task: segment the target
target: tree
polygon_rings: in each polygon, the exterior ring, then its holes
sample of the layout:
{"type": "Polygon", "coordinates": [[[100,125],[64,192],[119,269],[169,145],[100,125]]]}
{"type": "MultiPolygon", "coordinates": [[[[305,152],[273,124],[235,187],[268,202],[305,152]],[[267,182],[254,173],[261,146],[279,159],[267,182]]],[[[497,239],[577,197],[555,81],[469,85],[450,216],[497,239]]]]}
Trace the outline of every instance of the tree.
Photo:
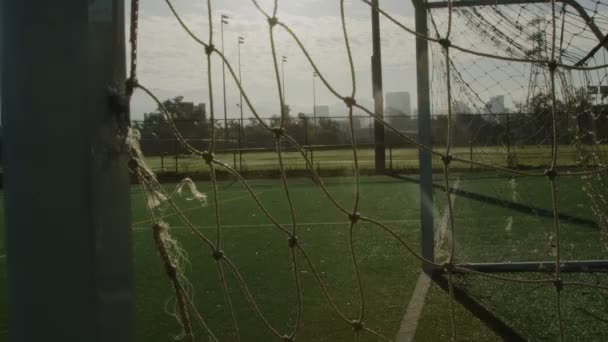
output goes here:
{"type": "Polygon", "coordinates": [[[178,149],[173,128],[166,115],[170,115],[173,122],[178,131],[185,139],[189,139],[191,143],[199,148],[205,149],[205,144],[204,140],[208,138],[209,134],[209,130],[204,104],[196,106],[191,102],[183,102],[184,96],[178,96],[162,102],[162,108],[160,104],[155,111],[144,114],[144,121],[133,126],[140,131],[142,138],[141,145],[143,150],[149,153],[173,153],[178,149]],[[162,110],[163,106],[167,113],[162,110]]]}

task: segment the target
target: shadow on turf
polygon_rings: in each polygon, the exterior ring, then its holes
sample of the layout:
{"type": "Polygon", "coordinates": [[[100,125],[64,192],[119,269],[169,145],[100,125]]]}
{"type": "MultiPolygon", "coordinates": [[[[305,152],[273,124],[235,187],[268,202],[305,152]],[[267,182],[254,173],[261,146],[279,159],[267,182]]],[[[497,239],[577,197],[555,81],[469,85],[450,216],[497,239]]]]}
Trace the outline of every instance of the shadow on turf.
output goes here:
{"type": "MultiPolygon", "coordinates": [[[[482,202],[506,208],[526,214],[534,215],[553,219],[553,211],[534,206],[526,205],[502,199],[459,189],[450,188],[450,192],[457,195],[482,202]]],[[[592,228],[599,229],[596,222],[593,220],[562,213],[558,214],[559,219],[572,223],[592,228]]],[[[395,174],[388,174],[389,176],[409,182],[419,183],[418,179],[411,177],[395,174]]],[[[445,191],[445,186],[440,184],[433,184],[433,188],[445,191]]]]}
{"type": "MultiPolygon", "coordinates": [[[[496,334],[506,341],[518,342],[527,340],[511,327],[500,319],[480,303],[468,294],[465,290],[454,284],[453,287],[454,295],[454,299],[481,321],[496,334]]],[[[438,285],[442,290],[449,294],[449,285],[447,279],[442,274],[436,273],[431,276],[434,283],[438,285]]]]}

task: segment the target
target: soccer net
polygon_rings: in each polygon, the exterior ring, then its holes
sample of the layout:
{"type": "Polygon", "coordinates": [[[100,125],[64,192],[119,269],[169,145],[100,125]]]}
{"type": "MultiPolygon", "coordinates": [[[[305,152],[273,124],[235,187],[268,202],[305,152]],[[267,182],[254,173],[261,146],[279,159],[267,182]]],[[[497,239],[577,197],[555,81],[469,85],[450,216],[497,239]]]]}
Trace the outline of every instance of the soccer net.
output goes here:
{"type": "MultiPolygon", "coordinates": [[[[560,205],[569,194],[566,186],[558,193],[559,183],[571,179],[582,180],[582,193],[587,196],[595,217],[594,223],[607,237],[608,227],[606,188],[606,107],[603,100],[606,92],[606,40],[596,28],[608,28],[608,7],[599,1],[580,4],[569,2],[524,3],[508,5],[461,6],[451,1],[440,6],[429,2],[428,21],[429,32],[420,33],[377,6],[377,2],[361,0],[406,35],[427,41],[431,48],[432,145],[421,145],[412,136],[396,128],[358,101],[357,84],[344,1],[340,1],[340,14],[346,63],[350,70],[351,88],[342,93],[328,79],[296,32],[277,15],[280,0],[266,8],[251,0],[257,11],[254,16],[267,23],[274,76],[281,117],[271,125],[264,121],[245,88],[233,64],[219,51],[214,18],[218,16],[210,0],[206,4],[208,28],[205,37],[195,35],[170,0],[164,1],[186,34],[204,49],[207,76],[210,121],[219,115],[214,111],[213,94],[218,88],[211,77],[213,65],[225,64],[227,78],[237,85],[246,107],[274,141],[279,177],[291,223],[281,223],[243,176],[227,161],[215,156],[218,137],[216,125],[209,125],[209,140],[207,146],[195,146],[182,136],[172,114],[138,76],[138,0],[132,0],[130,29],[131,63],[127,92],[142,91],[156,102],[183,148],[208,165],[211,191],[204,195],[192,180],[185,179],[173,190],[167,190],[148,167],[139,146],[139,131],[131,130],[129,138],[132,154],[131,170],[136,175],[144,195],[156,247],[175,297],[167,308],[183,329],[179,337],[194,341],[198,336],[217,341],[220,327],[209,324],[209,317],[216,314],[197,301],[195,293],[202,290],[188,280],[189,258],[194,252],[173,237],[171,227],[164,218],[175,215],[211,255],[224,297],[224,314],[230,322],[231,337],[238,340],[241,335],[231,283],[236,284],[247,305],[270,334],[287,341],[294,341],[303,328],[302,311],[308,303],[301,270],[311,272],[324,300],[344,327],[349,327],[356,338],[392,340],[395,332],[378,330],[369,322],[355,232],[357,225],[366,224],[390,235],[402,249],[424,264],[445,275],[448,283],[450,334],[454,340],[458,335],[454,289],[455,278],[464,273],[527,286],[553,287],[556,334],[561,341],[565,337],[562,292],[565,287],[579,287],[606,290],[608,286],[592,282],[564,280],[561,266],[565,259],[561,235],[562,212],[560,205]],[[361,179],[353,113],[356,108],[379,122],[397,138],[434,156],[435,196],[445,201],[445,212],[439,212],[443,226],[436,238],[437,252],[434,260],[421,257],[416,243],[408,240],[383,218],[361,210],[361,179]],[[286,127],[285,96],[275,38],[279,30],[289,35],[325,88],[343,103],[348,111],[354,191],[348,202],[336,195],[316,171],[310,157],[286,127]],[[268,319],[232,256],[224,251],[227,239],[220,215],[224,207],[220,201],[221,192],[217,175],[221,170],[241,184],[268,223],[285,237],[291,281],[293,314],[286,328],[275,325],[268,319]],[[548,275],[530,278],[482,272],[465,264],[477,255],[465,244],[489,245],[482,239],[475,240],[464,217],[471,213],[456,214],[453,197],[470,195],[476,179],[486,177],[489,172],[500,181],[487,183],[475,196],[511,203],[506,210],[527,210],[550,220],[545,232],[553,262],[548,275]],[[307,166],[307,170],[325,199],[348,224],[348,257],[357,294],[352,301],[358,307],[353,311],[345,310],[328,289],[328,277],[319,271],[319,265],[301,238],[296,202],[285,171],[285,148],[295,149],[307,166]],[[176,200],[176,195],[214,208],[214,229],[211,234],[200,230],[176,200]],[[545,195],[546,207],[538,208],[536,196],[526,197],[525,186],[545,195]],[[472,185],[462,190],[461,180],[472,185]],[[468,235],[466,241],[459,238],[460,233],[468,235]]],[[[509,261],[509,255],[490,254],[488,261],[509,261]]],[[[499,228],[508,231],[521,223],[511,221],[499,228]]]]}

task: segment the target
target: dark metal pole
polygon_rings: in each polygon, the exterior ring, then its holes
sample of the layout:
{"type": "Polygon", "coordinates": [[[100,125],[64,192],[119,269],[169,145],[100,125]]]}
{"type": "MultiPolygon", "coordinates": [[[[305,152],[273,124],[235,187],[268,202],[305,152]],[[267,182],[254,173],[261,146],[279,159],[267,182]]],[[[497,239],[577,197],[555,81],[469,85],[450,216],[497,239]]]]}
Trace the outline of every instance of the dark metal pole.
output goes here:
{"type": "Polygon", "coordinates": [[[313,124],[316,123],[316,92],[315,83],[315,79],[317,76],[316,72],[313,72],[313,124]]]}
{"type": "MultiPolygon", "coordinates": [[[[177,175],[178,171],[178,164],[179,146],[179,142],[176,138],[174,141],[175,151],[175,172],[177,175]]],[[[213,122],[212,123],[213,125],[213,122]]]]}
{"type": "Polygon", "coordinates": [[[109,85],[116,87],[114,99],[124,92],[125,68],[123,0],[102,0],[92,1],[68,0],[60,2],[7,0],[0,3],[2,43],[2,105],[4,176],[4,195],[6,234],[6,267],[8,287],[9,341],[134,341],[133,281],[130,216],[130,184],[128,168],[129,155],[124,145],[124,136],[129,120],[127,108],[110,106],[109,85]]]}
{"type": "Polygon", "coordinates": [[[237,140],[239,152],[239,171],[243,170],[242,169],[242,155],[241,151],[243,142],[242,141],[242,124],[243,120],[242,115],[242,107],[238,104],[237,104],[241,109],[241,116],[240,120],[238,124],[238,140],[237,140]]]}
{"type": "Polygon", "coordinates": [[[313,121],[312,130],[313,134],[312,135],[314,140],[316,136],[316,93],[315,80],[318,75],[316,72],[313,72],[313,83],[312,81],[313,89],[313,121]]]}
{"type": "MultiPolygon", "coordinates": [[[[374,100],[374,113],[379,118],[383,118],[383,99],[381,55],[380,35],[379,4],[379,0],[372,0],[372,31],[373,53],[371,61],[372,67],[373,96],[374,100]]],[[[378,120],[374,120],[375,163],[375,169],[376,173],[384,173],[385,167],[384,124],[378,120]]]]}
{"type": "Polygon", "coordinates": [[[239,172],[242,172],[243,170],[243,164],[242,155],[242,151],[243,150],[239,149],[239,172]]]}
{"type": "MultiPolygon", "coordinates": [[[[238,135],[239,153],[239,167],[240,165],[239,171],[242,171],[242,153],[240,149],[242,148],[242,139],[243,117],[243,98],[242,93],[243,92],[239,91],[240,99],[239,105],[240,113],[240,121],[238,127],[238,131],[239,137],[238,135]]],[[[239,77],[239,82],[242,88],[241,58],[241,52],[240,47],[244,42],[244,38],[240,36],[238,38],[238,45],[237,43],[238,51],[239,77]]]]}
{"type": "Polygon", "coordinates": [[[308,119],[305,115],[302,119],[303,119],[304,133],[304,144],[307,146],[309,142],[308,141],[308,119]]]}
{"type": "MultiPolygon", "coordinates": [[[[228,141],[227,108],[226,92],[225,69],[225,61],[222,64],[222,70],[223,92],[223,96],[224,118],[224,139],[228,141]]],[[[228,17],[224,15],[221,15],[221,50],[223,56],[224,54],[224,24],[228,22],[228,17]]]]}
{"type": "Polygon", "coordinates": [[[510,130],[510,115],[507,111],[506,116],[507,120],[506,131],[506,140],[508,153],[510,156],[511,151],[511,147],[510,130]]]}
{"type": "MultiPolygon", "coordinates": [[[[286,82],[284,70],[284,65],[286,61],[287,63],[287,58],[286,56],[282,56],[282,65],[281,63],[282,71],[282,84],[283,102],[285,106],[287,104],[285,86],[286,88],[286,82]]],[[[282,110],[285,111],[285,109],[282,110]]]]}
{"type": "Polygon", "coordinates": [[[390,169],[392,172],[393,168],[393,153],[392,144],[390,144],[389,147],[389,157],[390,169]]]}
{"type": "MultiPolygon", "coordinates": [[[[555,272],[555,261],[535,261],[531,262],[510,262],[488,263],[473,263],[459,264],[455,265],[457,272],[462,271],[457,268],[484,272],[494,273],[503,272],[542,272],[551,273],[555,272]]],[[[579,260],[575,261],[560,261],[560,272],[608,272],[608,260],[579,260]]]]}
{"type": "MultiPolygon", "coordinates": [[[[430,152],[421,149],[419,151],[420,197],[421,209],[420,213],[421,223],[421,256],[428,260],[434,260],[434,236],[433,203],[432,156],[430,152]]],[[[430,89],[429,80],[429,61],[428,42],[422,38],[416,38],[417,82],[418,124],[418,142],[431,147],[431,131],[430,89]]],[[[427,20],[427,14],[426,9],[421,2],[415,2],[415,18],[416,32],[425,36],[428,34],[427,20]]],[[[423,270],[428,273],[432,271],[431,266],[423,262],[423,270]]]]}
{"type": "MultiPolygon", "coordinates": [[[[473,141],[472,136],[469,140],[469,150],[470,158],[469,160],[473,161],[473,141]]],[[[473,168],[473,164],[471,162],[470,166],[470,170],[474,169],[473,168]]]]}

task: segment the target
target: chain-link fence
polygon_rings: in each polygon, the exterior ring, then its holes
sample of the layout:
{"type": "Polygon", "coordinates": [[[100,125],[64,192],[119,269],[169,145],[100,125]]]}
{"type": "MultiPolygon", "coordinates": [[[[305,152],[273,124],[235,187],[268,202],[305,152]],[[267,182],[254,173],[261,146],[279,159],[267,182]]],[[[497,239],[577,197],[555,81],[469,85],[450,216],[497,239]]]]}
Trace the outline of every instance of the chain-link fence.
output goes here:
{"type": "MultiPolygon", "coordinates": [[[[492,114],[454,114],[452,126],[454,152],[475,161],[517,168],[546,168],[551,152],[551,125],[547,122],[545,113],[507,113],[492,114]]],[[[285,130],[309,153],[317,170],[349,170],[353,164],[348,155],[352,143],[349,131],[349,118],[345,116],[315,117],[302,116],[284,119],[285,130]]],[[[216,152],[232,162],[232,166],[242,171],[253,171],[261,173],[276,170],[274,140],[256,118],[243,120],[230,118],[226,123],[222,118],[214,120],[216,131],[216,152]]],[[[179,139],[175,137],[167,121],[132,121],[133,126],[142,133],[141,149],[155,171],[177,173],[206,171],[206,164],[192,158],[179,139]]],[[[385,136],[385,168],[393,172],[418,171],[417,147],[404,141],[394,131],[386,131],[385,136]]],[[[369,116],[353,116],[356,143],[361,150],[361,169],[372,171],[374,159],[374,119],[369,116]]],[[[585,112],[577,117],[577,125],[585,131],[595,131],[599,134],[582,136],[582,143],[590,144],[594,138],[604,140],[608,139],[608,108],[597,108],[595,119],[591,120],[591,112],[585,112]]],[[[197,120],[174,120],[187,142],[202,151],[209,148],[209,122],[197,120]]],[[[419,128],[416,116],[385,116],[385,120],[402,133],[415,137],[419,128]]],[[[432,145],[439,146],[444,145],[448,124],[448,115],[435,114],[431,120],[432,145]]],[[[571,136],[569,118],[565,113],[558,116],[558,144],[570,145],[571,136]]],[[[581,162],[575,149],[569,146],[560,153],[561,165],[576,166],[581,162]]],[[[295,157],[287,160],[291,170],[307,170],[305,160],[295,157]]],[[[272,128],[281,120],[277,117],[261,119],[272,128]]],[[[440,160],[435,160],[435,169],[441,169],[440,160]]],[[[290,146],[285,146],[286,152],[290,152],[290,146]]],[[[467,169],[476,169],[471,165],[467,165],[467,169]]],[[[291,152],[296,152],[292,145],[291,152]]]]}

